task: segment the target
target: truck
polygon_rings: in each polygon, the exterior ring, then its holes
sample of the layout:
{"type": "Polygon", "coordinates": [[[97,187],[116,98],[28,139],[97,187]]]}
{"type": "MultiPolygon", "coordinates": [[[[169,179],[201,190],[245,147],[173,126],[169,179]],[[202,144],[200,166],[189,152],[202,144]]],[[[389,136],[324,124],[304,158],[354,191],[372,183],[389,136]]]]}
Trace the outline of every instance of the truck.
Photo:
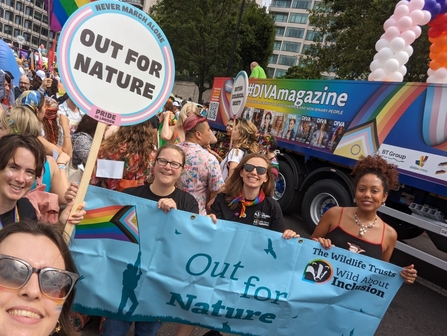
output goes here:
{"type": "MultiPolygon", "coordinates": [[[[379,209],[379,214],[384,221],[394,227],[399,235],[396,248],[442,270],[447,270],[447,153],[447,85],[443,84],[326,80],[275,79],[250,79],[246,90],[247,100],[241,118],[251,120],[261,132],[268,132],[276,138],[280,148],[279,161],[279,176],[276,181],[275,197],[284,212],[299,211],[310,232],[314,229],[322,215],[332,206],[354,206],[354,187],[351,171],[359,157],[378,154],[399,168],[399,189],[390,191],[385,205],[379,209]],[[436,253],[426,251],[407,242],[423,233],[428,236],[436,253]]],[[[207,118],[212,128],[223,130],[231,115],[230,105],[233,78],[218,77],[214,79],[207,118]]]]}

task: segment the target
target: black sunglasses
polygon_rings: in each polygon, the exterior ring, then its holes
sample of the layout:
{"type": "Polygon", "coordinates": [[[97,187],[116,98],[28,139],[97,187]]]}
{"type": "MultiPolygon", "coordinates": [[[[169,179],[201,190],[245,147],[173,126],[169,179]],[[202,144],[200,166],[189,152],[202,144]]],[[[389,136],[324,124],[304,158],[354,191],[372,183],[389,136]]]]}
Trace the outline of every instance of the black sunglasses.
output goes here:
{"type": "Polygon", "coordinates": [[[33,273],[37,273],[39,282],[40,289],[43,295],[51,299],[63,299],[67,298],[79,278],[78,274],[55,268],[49,268],[49,267],[40,269],[32,267],[30,264],[23,260],[18,258],[6,255],[0,255],[0,286],[9,289],[17,290],[26,285],[33,273]]]}
{"type": "Polygon", "coordinates": [[[251,164],[247,164],[246,162],[243,167],[245,171],[250,172],[252,172],[256,167],[256,171],[258,175],[262,175],[266,174],[267,170],[267,168],[260,166],[255,166],[251,164]]]}

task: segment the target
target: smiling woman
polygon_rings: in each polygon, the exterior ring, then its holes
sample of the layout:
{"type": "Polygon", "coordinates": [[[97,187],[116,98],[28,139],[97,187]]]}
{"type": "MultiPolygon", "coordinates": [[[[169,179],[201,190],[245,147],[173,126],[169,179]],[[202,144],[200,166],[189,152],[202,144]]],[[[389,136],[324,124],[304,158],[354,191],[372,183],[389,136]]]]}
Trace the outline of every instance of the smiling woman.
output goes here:
{"type": "Polygon", "coordinates": [[[69,322],[69,310],[74,298],[74,287],[79,277],[73,260],[61,233],[57,227],[30,221],[23,221],[9,226],[0,231],[0,288],[0,314],[1,336],[18,335],[46,336],[56,333],[61,336],[72,336],[77,335],[71,329],[69,322]]]}

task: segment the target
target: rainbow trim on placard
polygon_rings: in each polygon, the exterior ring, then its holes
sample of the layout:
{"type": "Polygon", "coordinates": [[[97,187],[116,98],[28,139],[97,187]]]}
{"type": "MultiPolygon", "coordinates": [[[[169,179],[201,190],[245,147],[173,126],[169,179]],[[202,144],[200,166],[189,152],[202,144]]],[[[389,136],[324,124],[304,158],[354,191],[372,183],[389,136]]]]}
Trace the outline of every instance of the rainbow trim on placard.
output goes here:
{"type": "Polygon", "coordinates": [[[75,239],[111,239],[135,243],[139,244],[139,236],[138,223],[135,206],[126,206],[117,205],[88,210],[82,222],[76,226],[75,239]]]}

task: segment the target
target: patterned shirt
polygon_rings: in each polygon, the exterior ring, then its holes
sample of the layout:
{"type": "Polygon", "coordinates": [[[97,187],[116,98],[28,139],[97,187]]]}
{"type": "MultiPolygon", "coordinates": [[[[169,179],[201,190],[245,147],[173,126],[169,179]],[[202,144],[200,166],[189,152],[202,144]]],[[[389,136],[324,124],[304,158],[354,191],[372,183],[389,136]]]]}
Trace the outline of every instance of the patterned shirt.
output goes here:
{"type": "Polygon", "coordinates": [[[195,197],[199,205],[199,212],[202,216],[207,214],[206,210],[207,192],[208,188],[212,192],[216,192],[220,190],[224,183],[219,164],[216,158],[198,144],[185,141],[178,145],[186,153],[186,161],[185,166],[179,181],[180,189],[189,193],[195,197]]]}
{"type": "Polygon", "coordinates": [[[123,145],[120,150],[120,151],[114,154],[105,153],[100,150],[98,155],[98,159],[104,159],[118,161],[124,161],[124,168],[123,175],[122,179],[100,178],[93,175],[90,184],[98,186],[112,190],[119,190],[120,180],[137,180],[136,185],[139,186],[145,184],[149,178],[151,174],[152,167],[155,161],[156,151],[155,149],[151,152],[150,161],[140,169],[136,172],[135,167],[140,163],[140,156],[137,154],[132,155],[130,158],[123,159],[121,155],[126,152],[127,146],[123,145]]]}
{"type": "Polygon", "coordinates": [[[74,134],[72,138],[73,157],[72,158],[72,165],[75,169],[81,164],[86,165],[87,159],[92,145],[93,139],[90,135],[83,132],[79,132],[74,134]]]}

